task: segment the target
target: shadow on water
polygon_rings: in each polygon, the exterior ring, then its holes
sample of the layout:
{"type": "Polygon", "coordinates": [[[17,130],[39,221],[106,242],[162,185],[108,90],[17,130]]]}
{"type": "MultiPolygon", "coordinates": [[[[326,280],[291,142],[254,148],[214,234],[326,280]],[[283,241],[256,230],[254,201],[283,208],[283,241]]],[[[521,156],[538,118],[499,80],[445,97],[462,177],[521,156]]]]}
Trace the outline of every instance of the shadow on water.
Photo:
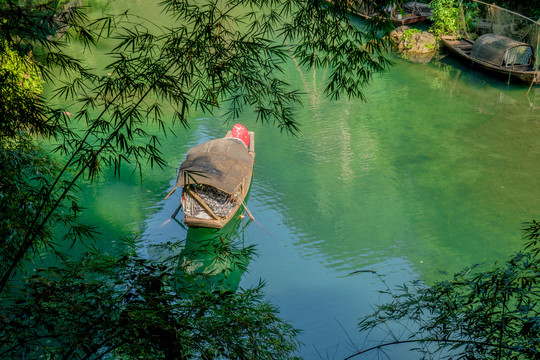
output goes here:
{"type": "Polygon", "coordinates": [[[446,71],[452,75],[455,79],[465,83],[466,84],[474,85],[476,87],[488,86],[491,88],[506,91],[515,91],[521,89],[526,89],[531,86],[527,84],[517,83],[513,82],[509,84],[504,79],[495,77],[494,76],[484,72],[480,69],[460,61],[447,53],[443,52],[434,63],[446,68],[446,71]]]}
{"type": "Polygon", "coordinates": [[[201,228],[188,228],[184,246],[178,255],[174,256],[178,264],[175,273],[177,275],[190,275],[175,277],[184,281],[193,282],[197,285],[207,289],[230,292],[236,292],[243,274],[246,270],[250,260],[251,250],[244,246],[244,230],[251,222],[248,217],[244,217],[242,207],[227,225],[221,229],[201,228]]]}

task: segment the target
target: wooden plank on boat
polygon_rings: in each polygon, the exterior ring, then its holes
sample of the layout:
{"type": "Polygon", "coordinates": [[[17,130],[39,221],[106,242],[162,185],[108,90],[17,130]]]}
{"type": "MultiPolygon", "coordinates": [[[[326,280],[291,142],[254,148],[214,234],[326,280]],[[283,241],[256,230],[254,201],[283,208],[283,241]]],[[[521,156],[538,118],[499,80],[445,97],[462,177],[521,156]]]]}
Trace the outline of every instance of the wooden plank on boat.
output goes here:
{"type": "Polygon", "coordinates": [[[209,214],[217,220],[219,220],[219,218],[214,212],[206,203],[196,192],[192,190],[191,192],[190,190],[188,196],[190,196],[194,198],[209,214]]]}

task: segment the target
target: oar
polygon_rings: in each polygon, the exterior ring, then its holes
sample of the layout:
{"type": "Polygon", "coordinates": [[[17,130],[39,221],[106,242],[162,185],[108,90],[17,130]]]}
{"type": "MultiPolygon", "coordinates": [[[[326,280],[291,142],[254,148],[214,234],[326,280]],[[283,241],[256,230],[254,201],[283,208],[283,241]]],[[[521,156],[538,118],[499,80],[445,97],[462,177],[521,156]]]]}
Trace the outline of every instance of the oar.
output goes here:
{"type": "Polygon", "coordinates": [[[248,215],[250,219],[255,221],[255,220],[249,209],[248,210],[247,206],[243,200],[242,203],[242,204],[248,215]]]}
{"type": "Polygon", "coordinates": [[[177,214],[181,208],[182,206],[182,202],[180,202],[180,204],[174,212],[171,217],[174,218],[175,218],[177,214]]]}
{"type": "Polygon", "coordinates": [[[265,231],[268,235],[279,243],[281,243],[281,241],[275,237],[274,238],[273,234],[260,223],[255,219],[247,207],[247,206],[244,201],[242,201],[242,205],[246,211],[251,220],[255,222],[259,227],[265,231]]]}
{"type": "Polygon", "coordinates": [[[175,191],[178,187],[178,185],[174,187],[168,194],[165,198],[164,200],[165,200],[171,196],[175,191]]]}

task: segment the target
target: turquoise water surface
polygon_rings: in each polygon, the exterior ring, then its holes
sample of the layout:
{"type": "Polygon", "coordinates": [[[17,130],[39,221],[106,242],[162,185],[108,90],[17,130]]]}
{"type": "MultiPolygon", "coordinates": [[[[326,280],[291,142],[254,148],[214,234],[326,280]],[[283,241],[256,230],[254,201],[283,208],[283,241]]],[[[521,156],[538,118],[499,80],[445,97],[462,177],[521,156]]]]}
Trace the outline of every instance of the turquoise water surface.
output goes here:
{"type": "MultiPolygon", "coordinates": [[[[264,279],[267,298],[281,309],[281,315],[303,331],[300,339],[304,345],[299,355],[307,359],[340,359],[353,352],[356,346],[371,345],[356,330],[357,320],[384,299],[378,292],[386,287],[377,276],[358,270],[375,270],[391,286],[418,279],[428,283],[442,279],[468,265],[501,261],[520,248],[522,223],[537,218],[539,207],[540,170],[537,164],[540,153],[540,96],[536,100],[534,91],[522,86],[511,86],[469,70],[450,58],[436,58],[427,64],[416,64],[395,57],[396,66],[384,74],[376,75],[366,90],[367,102],[344,99],[330,102],[324,95],[324,70],[299,69],[294,61],[289,62],[284,75],[305,93],[303,106],[297,109],[296,118],[301,125],[298,136],[287,135],[271,125],[256,123],[252,113],[245,113],[239,121],[256,133],[256,162],[248,206],[257,221],[249,224],[242,233],[245,245],[255,244],[258,255],[249,262],[247,271],[240,274],[237,286],[250,287],[264,279]]],[[[180,193],[163,200],[175,183],[176,170],[190,147],[216,137],[222,137],[233,124],[225,124],[219,116],[193,112],[189,129],[175,128],[176,135],[162,139],[164,157],[170,166],[164,169],[145,169],[141,183],[137,174],[125,172],[120,179],[108,176],[92,184],[83,184],[85,218],[102,228],[105,249],[121,246],[114,239],[139,233],[145,246],[140,250],[150,256],[156,255],[150,245],[188,238],[187,230],[168,218],[178,205],[180,193]]],[[[400,348],[392,353],[391,359],[406,359],[410,355],[400,348]]],[[[144,5],[139,2],[130,2],[133,11],[144,5]]]]}

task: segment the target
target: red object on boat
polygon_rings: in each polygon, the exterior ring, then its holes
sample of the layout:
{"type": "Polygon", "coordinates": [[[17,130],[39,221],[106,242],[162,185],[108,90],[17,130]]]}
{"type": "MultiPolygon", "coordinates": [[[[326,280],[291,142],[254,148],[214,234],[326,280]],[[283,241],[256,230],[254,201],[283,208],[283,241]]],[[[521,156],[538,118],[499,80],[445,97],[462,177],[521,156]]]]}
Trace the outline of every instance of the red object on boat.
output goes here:
{"type": "Polygon", "coordinates": [[[232,137],[240,139],[245,145],[249,148],[250,137],[247,128],[243,125],[238,123],[233,126],[232,131],[232,137]]]}

